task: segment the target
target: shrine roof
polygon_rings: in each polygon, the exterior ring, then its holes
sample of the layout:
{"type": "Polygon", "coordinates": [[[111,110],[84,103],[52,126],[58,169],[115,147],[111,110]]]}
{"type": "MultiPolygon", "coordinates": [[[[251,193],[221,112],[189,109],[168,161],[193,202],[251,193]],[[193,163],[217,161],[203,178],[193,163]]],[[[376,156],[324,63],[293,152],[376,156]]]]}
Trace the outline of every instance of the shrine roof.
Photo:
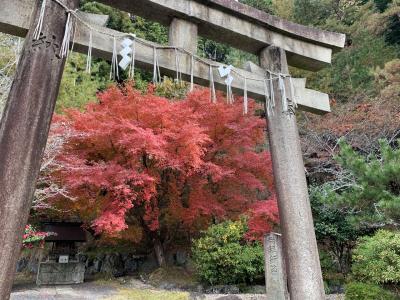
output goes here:
{"type": "Polygon", "coordinates": [[[49,222],[42,225],[44,232],[51,232],[56,233],[56,235],[52,235],[46,238],[46,242],[66,241],[77,242],[86,242],[86,232],[82,227],[82,223],[75,223],[53,222],[49,222]]]}

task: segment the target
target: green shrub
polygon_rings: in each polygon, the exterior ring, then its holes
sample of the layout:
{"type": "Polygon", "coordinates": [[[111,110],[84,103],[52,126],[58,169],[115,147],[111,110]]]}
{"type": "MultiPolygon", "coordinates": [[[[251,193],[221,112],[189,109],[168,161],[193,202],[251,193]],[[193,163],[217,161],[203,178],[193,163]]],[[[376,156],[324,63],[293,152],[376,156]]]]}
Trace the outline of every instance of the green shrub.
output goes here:
{"type": "Polygon", "coordinates": [[[361,283],[353,282],[346,285],[346,290],[345,299],[348,300],[394,300],[397,298],[390,292],[386,291],[379,286],[378,285],[361,283]]]}
{"type": "Polygon", "coordinates": [[[392,232],[385,230],[379,230],[373,237],[362,237],[353,252],[353,260],[352,273],[357,280],[364,282],[370,282],[376,284],[381,284],[386,283],[395,284],[400,283],[400,232],[392,232]]]}
{"type": "Polygon", "coordinates": [[[326,251],[322,249],[319,249],[319,253],[321,268],[324,278],[329,277],[330,274],[336,274],[337,272],[335,261],[332,258],[330,254],[326,251]]]}
{"type": "Polygon", "coordinates": [[[219,284],[227,284],[248,283],[262,280],[264,275],[264,260],[263,249],[261,245],[257,243],[247,243],[243,237],[247,230],[247,226],[245,220],[235,222],[229,221],[216,225],[211,226],[205,233],[204,237],[200,238],[193,243],[193,258],[199,277],[204,281],[212,285],[219,284]]]}
{"type": "Polygon", "coordinates": [[[185,98],[186,95],[189,89],[189,88],[188,84],[182,81],[177,81],[173,79],[166,77],[164,77],[163,81],[156,86],[156,94],[159,96],[165,97],[169,99],[181,99],[185,98]]]}

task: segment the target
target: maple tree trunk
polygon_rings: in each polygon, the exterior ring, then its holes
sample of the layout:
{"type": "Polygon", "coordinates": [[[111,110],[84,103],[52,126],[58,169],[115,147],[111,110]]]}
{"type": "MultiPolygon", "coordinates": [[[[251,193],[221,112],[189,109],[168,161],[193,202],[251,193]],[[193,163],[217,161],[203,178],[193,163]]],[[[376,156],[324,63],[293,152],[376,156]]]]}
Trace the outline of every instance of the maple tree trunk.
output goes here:
{"type": "MultiPolygon", "coordinates": [[[[34,30],[38,19],[38,8],[41,1],[36,1],[36,7],[25,43],[0,125],[0,285],[0,300],[9,299],[18,258],[22,243],[23,232],[28,218],[36,183],[52,117],[66,59],[60,59],[59,53],[62,42],[67,15],[64,9],[54,1],[47,1],[45,17],[42,30],[43,34],[38,41],[33,41],[34,30]]],[[[78,8],[79,0],[65,0],[63,1],[70,9],[78,8]]]]}
{"type": "Polygon", "coordinates": [[[155,237],[153,241],[154,245],[154,249],[158,265],[160,266],[158,267],[165,267],[166,265],[164,250],[161,242],[159,238],[160,237],[155,237]]]}

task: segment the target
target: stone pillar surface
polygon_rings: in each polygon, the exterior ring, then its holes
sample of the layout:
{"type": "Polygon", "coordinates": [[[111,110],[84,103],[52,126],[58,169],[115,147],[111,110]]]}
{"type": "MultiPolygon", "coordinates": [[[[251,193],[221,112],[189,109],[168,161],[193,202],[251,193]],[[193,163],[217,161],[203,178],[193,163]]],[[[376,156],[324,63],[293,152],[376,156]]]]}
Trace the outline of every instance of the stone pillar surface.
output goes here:
{"type": "MultiPolygon", "coordinates": [[[[274,90],[276,99],[275,115],[267,117],[269,139],[280,217],[284,249],[288,278],[289,293],[292,300],[320,300],[325,298],[321,269],[311,210],[299,136],[295,113],[283,113],[281,97],[278,81],[274,80],[274,90]]],[[[260,63],[263,68],[276,73],[289,74],[285,50],[271,46],[260,52],[260,63]]]]}
{"type": "MultiPolygon", "coordinates": [[[[41,1],[36,1],[34,16],[30,25],[30,29],[26,38],[16,73],[0,124],[0,299],[5,300],[9,299],[11,289],[22,242],[23,233],[28,217],[35,189],[36,182],[45,146],[65,63],[59,54],[64,33],[67,16],[65,9],[54,1],[47,1],[46,9],[41,36],[37,41],[32,40],[38,17],[38,11],[41,1]]],[[[71,9],[77,9],[80,0],[62,0],[71,9]]]]}
{"type": "Polygon", "coordinates": [[[266,284],[266,289],[267,299],[282,300],[287,300],[289,299],[288,295],[287,284],[286,268],[283,255],[282,243],[282,239],[280,234],[275,233],[272,233],[265,235],[264,240],[265,274],[266,284]]]}
{"type": "Polygon", "coordinates": [[[198,38],[198,28],[197,24],[178,18],[174,18],[171,23],[169,29],[169,45],[174,46],[181,47],[195,54],[196,54],[197,50],[198,38]]]}

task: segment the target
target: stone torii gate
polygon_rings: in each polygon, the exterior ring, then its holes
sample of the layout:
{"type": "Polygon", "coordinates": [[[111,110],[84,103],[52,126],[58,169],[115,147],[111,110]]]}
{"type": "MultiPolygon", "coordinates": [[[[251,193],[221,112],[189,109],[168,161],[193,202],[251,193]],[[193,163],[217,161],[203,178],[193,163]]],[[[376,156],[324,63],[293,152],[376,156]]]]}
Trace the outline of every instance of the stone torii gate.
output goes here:
{"type": "MultiPolygon", "coordinates": [[[[0,5],[0,31],[26,38],[16,75],[0,125],[0,299],[8,299],[11,289],[15,267],[20,247],[23,229],[27,220],[43,153],[65,62],[58,51],[62,42],[67,16],[66,11],[57,1],[63,4],[73,12],[78,6],[79,0],[47,0],[42,44],[35,43],[33,37],[39,13],[40,0],[1,0],[0,5]]],[[[323,31],[288,22],[232,0],[100,0],[100,2],[169,26],[169,45],[196,52],[198,35],[209,38],[258,55],[260,59],[260,66],[249,64],[245,70],[235,69],[242,78],[260,78],[245,84],[243,79],[236,78],[232,85],[233,92],[243,94],[245,85],[249,97],[265,101],[265,86],[263,82],[265,70],[288,75],[288,64],[294,66],[313,71],[319,70],[331,62],[332,53],[344,47],[345,35],[323,31]]],[[[282,103],[277,101],[275,114],[268,117],[268,128],[279,207],[290,297],[296,300],[319,300],[324,298],[324,291],[317,247],[295,114],[282,113],[282,103]]],[[[301,110],[322,114],[330,111],[328,95],[305,88],[305,79],[294,80],[294,93],[301,110]]],[[[121,34],[103,27],[101,31],[92,32],[92,55],[110,60],[114,49],[112,37],[121,34]]],[[[182,54],[180,70],[183,80],[191,80],[200,85],[208,86],[210,78],[207,66],[200,64],[192,65],[190,55],[182,54]]],[[[152,70],[154,61],[153,49],[159,45],[152,43],[136,44],[136,67],[152,70]]],[[[165,75],[175,75],[176,69],[174,51],[163,51],[158,58],[158,65],[165,75]]],[[[74,51],[87,53],[90,31],[77,23],[74,51]]],[[[227,89],[223,79],[215,77],[215,88],[223,90],[227,89]]],[[[92,17],[88,14],[79,13],[80,18],[96,27],[92,17]]],[[[276,96],[281,98],[281,89],[275,81],[272,88],[276,96]]]]}

